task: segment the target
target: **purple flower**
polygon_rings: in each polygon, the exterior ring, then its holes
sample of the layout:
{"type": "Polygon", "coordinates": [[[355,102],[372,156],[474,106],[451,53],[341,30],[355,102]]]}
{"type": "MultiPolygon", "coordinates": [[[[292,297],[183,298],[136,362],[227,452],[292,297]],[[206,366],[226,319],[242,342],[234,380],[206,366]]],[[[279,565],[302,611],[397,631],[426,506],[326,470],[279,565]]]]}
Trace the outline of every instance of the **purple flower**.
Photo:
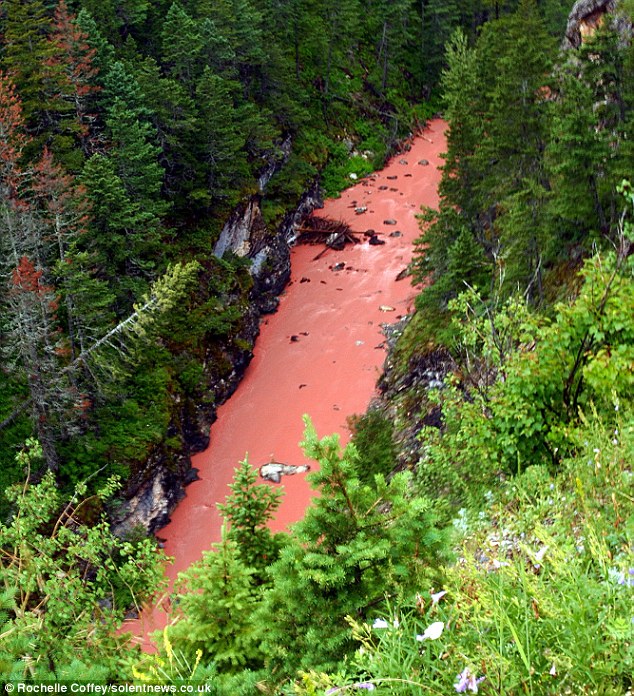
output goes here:
{"type": "Polygon", "coordinates": [[[473,693],[478,693],[478,685],[486,678],[483,676],[478,678],[473,674],[467,666],[456,678],[457,680],[454,686],[456,692],[463,693],[469,691],[473,693]]]}

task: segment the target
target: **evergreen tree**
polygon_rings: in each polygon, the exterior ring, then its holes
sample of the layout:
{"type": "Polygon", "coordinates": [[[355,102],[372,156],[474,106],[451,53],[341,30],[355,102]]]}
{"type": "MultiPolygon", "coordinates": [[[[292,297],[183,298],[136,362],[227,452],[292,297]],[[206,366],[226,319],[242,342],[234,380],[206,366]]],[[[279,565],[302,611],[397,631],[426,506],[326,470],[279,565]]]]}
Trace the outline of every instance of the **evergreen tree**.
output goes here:
{"type": "Polygon", "coordinates": [[[222,542],[213,546],[212,550],[204,553],[202,560],[194,564],[185,572],[179,575],[177,614],[179,618],[170,631],[171,636],[185,654],[193,657],[199,650],[206,661],[212,660],[220,672],[232,672],[261,665],[263,656],[261,651],[262,629],[253,619],[254,611],[262,600],[252,581],[253,571],[242,561],[236,542],[224,538],[222,542]]]}
{"type": "Polygon", "coordinates": [[[161,34],[162,42],[162,55],[163,61],[169,68],[170,75],[176,79],[182,81],[186,84],[192,85],[199,72],[200,56],[204,44],[204,40],[195,21],[189,16],[180,3],[174,2],[169,9],[163,25],[161,34]]]}
{"type": "Polygon", "coordinates": [[[210,68],[206,67],[196,89],[196,102],[201,113],[199,129],[200,160],[205,164],[203,188],[194,194],[201,201],[226,198],[231,192],[239,188],[248,175],[245,147],[246,142],[245,129],[250,125],[248,117],[249,109],[245,104],[244,110],[238,110],[234,105],[234,95],[238,88],[236,83],[229,82],[214,74],[210,68]],[[241,119],[244,114],[247,118],[241,119]]]}
{"type": "Polygon", "coordinates": [[[248,567],[254,569],[254,582],[262,583],[265,579],[264,569],[276,560],[279,550],[278,540],[273,536],[267,526],[281,502],[281,493],[267,484],[256,484],[257,474],[246,458],[235,471],[233,483],[228,485],[232,492],[226,499],[226,503],[217,505],[223,517],[229,524],[227,540],[236,542],[236,550],[243,563],[248,567]]]}
{"type": "MultiPolygon", "coordinates": [[[[83,31],[68,8],[65,0],[61,0],[56,8],[49,39],[55,48],[55,52],[51,58],[51,64],[57,68],[60,74],[59,92],[56,97],[68,103],[72,116],[69,123],[61,126],[61,130],[68,130],[79,140],[80,152],[84,155],[93,154],[96,145],[94,128],[96,119],[94,94],[100,89],[96,83],[98,70],[94,62],[97,51],[88,44],[88,34],[83,31]]],[[[73,141],[67,149],[72,151],[73,141]]],[[[77,171],[81,167],[77,165],[73,167],[77,171]]],[[[55,151],[59,153],[58,146],[55,151]]],[[[68,152],[67,159],[71,156],[68,152]]]]}
{"type": "Polygon", "coordinates": [[[119,304],[118,313],[122,314],[146,287],[146,279],[154,273],[158,240],[154,212],[143,210],[139,204],[128,196],[123,182],[116,172],[113,162],[103,155],[94,155],[86,163],[81,179],[86,189],[91,208],[91,223],[81,245],[95,255],[100,277],[107,280],[116,294],[119,304]]]}
{"type": "Polygon", "coordinates": [[[385,597],[413,592],[425,574],[433,575],[435,562],[442,550],[442,536],[435,526],[435,518],[430,501],[410,495],[411,478],[407,473],[397,473],[388,483],[382,475],[376,475],[371,485],[362,483],[357,472],[358,460],[353,444],[340,453],[338,436],[327,437],[319,441],[313,428],[307,423],[304,447],[307,455],[319,461],[320,471],[310,475],[312,485],[320,492],[306,512],[304,519],[294,527],[292,540],[282,549],[279,560],[270,568],[272,585],[265,595],[265,606],[259,620],[269,627],[263,642],[272,669],[282,668],[287,675],[299,668],[333,668],[354,645],[346,621],[346,615],[362,621],[379,612],[385,597]]]}
{"type": "Polygon", "coordinates": [[[34,0],[27,2],[20,0],[7,0],[4,4],[4,26],[2,64],[4,69],[19,87],[25,121],[31,132],[38,133],[51,123],[58,111],[64,107],[52,98],[58,83],[58,74],[50,65],[55,52],[55,47],[48,39],[50,23],[42,0],[34,0]]]}

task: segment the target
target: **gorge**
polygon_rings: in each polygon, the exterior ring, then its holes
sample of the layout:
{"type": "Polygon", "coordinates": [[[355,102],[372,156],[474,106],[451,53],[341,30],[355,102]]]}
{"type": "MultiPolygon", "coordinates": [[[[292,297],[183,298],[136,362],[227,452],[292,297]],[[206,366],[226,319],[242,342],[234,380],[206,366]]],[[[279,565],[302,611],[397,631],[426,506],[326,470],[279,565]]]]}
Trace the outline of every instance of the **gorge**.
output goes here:
{"type": "MultiPolygon", "coordinates": [[[[291,251],[291,279],[281,298],[277,312],[263,319],[251,362],[236,392],[218,411],[218,419],[211,427],[210,447],[192,458],[200,479],[188,485],[186,497],[172,513],[170,523],[157,532],[167,555],[175,558],[166,571],[172,580],[215,542],[220,541],[221,518],[215,504],[224,502],[236,466],[245,456],[256,469],[273,459],[293,465],[309,464],[298,445],[303,433],[302,415],[309,414],[320,434],[339,433],[344,444],[349,439],[347,417],[365,412],[373,395],[385,355],[382,325],[393,323],[409,314],[416,292],[407,276],[399,280],[411,260],[414,239],[419,235],[418,215],[422,206],[435,206],[445,141],[443,120],[435,119],[380,171],[375,172],[344,191],[340,198],[328,200],[315,215],[345,221],[364,242],[320,255],[321,246],[297,245],[291,251]],[[367,231],[372,229],[384,244],[369,245],[367,231]]],[[[283,477],[284,497],[273,526],[279,532],[301,518],[312,494],[303,474],[283,477]]],[[[160,610],[144,614],[140,634],[162,627],[165,617],[160,610]]]]}

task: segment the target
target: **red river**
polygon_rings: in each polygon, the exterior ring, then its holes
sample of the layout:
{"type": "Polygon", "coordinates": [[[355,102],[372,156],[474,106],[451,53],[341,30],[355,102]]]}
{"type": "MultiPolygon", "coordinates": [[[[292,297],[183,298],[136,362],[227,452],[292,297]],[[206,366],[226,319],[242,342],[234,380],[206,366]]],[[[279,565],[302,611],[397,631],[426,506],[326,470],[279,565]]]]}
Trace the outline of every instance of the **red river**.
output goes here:
{"type": "MultiPolygon", "coordinates": [[[[314,214],[344,221],[365,241],[338,251],[328,250],[316,261],[315,257],[323,247],[302,245],[292,248],[290,282],[280,300],[278,312],[263,319],[252,360],[235,394],[219,409],[208,449],[192,458],[201,478],[187,487],[187,495],[172,514],[171,522],[158,533],[165,542],[165,552],[176,560],[165,570],[171,581],[220,539],[221,518],[215,505],[227,496],[235,467],[246,457],[255,468],[272,460],[292,464],[315,463],[306,460],[298,444],[303,436],[303,414],[309,414],[320,436],[338,432],[344,445],[349,439],[347,417],[364,412],[375,393],[375,385],[385,358],[381,324],[394,322],[411,310],[416,293],[408,279],[395,280],[411,260],[414,239],[420,234],[416,216],[422,206],[436,206],[446,123],[436,118],[414,139],[410,150],[393,158],[384,169],[363,179],[314,214]],[[372,246],[362,234],[371,228],[385,244],[372,246]],[[343,270],[332,269],[337,264],[345,264],[343,270]]],[[[279,532],[301,518],[313,495],[304,474],[283,477],[284,499],[271,528],[279,532]]],[[[164,626],[168,619],[165,601],[124,627],[141,636],[164,626]]]]}

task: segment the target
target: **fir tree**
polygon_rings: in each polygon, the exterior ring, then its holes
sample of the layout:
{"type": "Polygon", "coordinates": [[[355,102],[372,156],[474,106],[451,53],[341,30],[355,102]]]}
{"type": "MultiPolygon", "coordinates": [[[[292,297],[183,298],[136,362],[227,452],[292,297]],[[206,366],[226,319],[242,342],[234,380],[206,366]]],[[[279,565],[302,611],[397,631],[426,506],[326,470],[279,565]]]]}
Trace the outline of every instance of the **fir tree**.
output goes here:
{"type": "Polygon", "coordinates": [[[254,611],[262,600],[252,581],[253,572],[241,559],[237,543],[224,537],[222,542],[203,554],[203,559],[179,576],[178,611],[179,619],[170,632],[180,649],[192,658],[199,650],[206,661],[213,660],[218,670],[222,672],[231,672],[259,666],[264,658],[261,651],[262,629],[253,619],[254,611]]]}
{"type": "Polygon", "coordinates": [[[261,583],[265,580],[264,569],[275,561],[279,551],[279,543],[267,527],[268,522],[272,519],[281,502],[281,493],[267,484],[256,484],[257,474],[246,458],[235,471],[233,483],[229,485],[232,492],[226,499],[225,503],[217,506],[230,528],[226,539],[237,542],[236,550],[244,564],[256,573],[254,581],[261,583]]]}
{"type": "Polygon", "coordinates": [[[371,484],[362,483],[357,472],[358,460],[353,444],[340,453],[338,436],[327,437],[319,441],[313,428],[308,423],[304,445],[307,455],[319,461],[320,471],[309,476],[319,494],[308,509],[303,520],[294,527],[292,540],[281,551],[280,558],[270,569],[272,584],[265,597],[265,606],[259,620],[269,627],[263,643],[272,668],[281,668],[288,674],[299,668],[332,668],[354,646],[346,621],[346,615],[362,621],[379,611],[385,597],[412,592],[425,573],[434,575],[433,565],[442,549],[442,536],[435,526],[435,519],[430,501],[409,495],[410,477],[407,473],[396,474],[388,483],[382,475],[376,475],[371,484]]]}

